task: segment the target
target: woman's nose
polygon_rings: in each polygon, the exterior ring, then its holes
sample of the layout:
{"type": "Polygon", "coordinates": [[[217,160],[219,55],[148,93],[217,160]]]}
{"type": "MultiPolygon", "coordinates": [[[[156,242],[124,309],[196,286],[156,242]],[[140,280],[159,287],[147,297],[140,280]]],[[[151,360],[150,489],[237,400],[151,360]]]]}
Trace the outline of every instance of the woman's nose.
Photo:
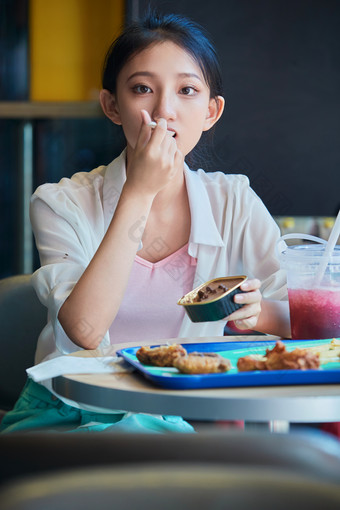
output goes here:
{"type": "Polygon", "coordinates": [[[176,119],[176,110],[175,99],[169,94],[163,94],[158,97],[153,109],[152,116],[153,120],[158,120],[159,118],[163,118],[167,120],[167,121],[176,119]]]}

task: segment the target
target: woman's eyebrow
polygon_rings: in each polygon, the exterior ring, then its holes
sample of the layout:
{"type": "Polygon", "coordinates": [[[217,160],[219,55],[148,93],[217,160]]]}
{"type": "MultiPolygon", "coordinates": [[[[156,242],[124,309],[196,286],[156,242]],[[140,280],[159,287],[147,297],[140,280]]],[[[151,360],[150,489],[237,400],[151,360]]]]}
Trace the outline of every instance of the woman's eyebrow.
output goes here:
{"type": "MultiPolygon", "coordinates": [[[[148,71],[137,71],[128,77],[127,81],[129,81],[134,78],[142,76],[147,77],[155,77],[157,73],[153,73],[148,71]]],[[[182,73],[178,73],[177,76],[181,78],[195,78],[201,81],[203,80],[195,73],[188,73],[184,72],[182,73]]]]}
{"type": "Polygon", "coordinates": [[[147,71],[137,71],[128,77],[127,81],[128,81],[137,76],[142,76],[151,77],[155,76],[155,74],[147,71]]]}
{"type": "Polygon", "coordinates": [[[201,81],[202,81],[201,77],[195,73],[179,73],[178,76],[180,77],[195,78],[201,81]]]}

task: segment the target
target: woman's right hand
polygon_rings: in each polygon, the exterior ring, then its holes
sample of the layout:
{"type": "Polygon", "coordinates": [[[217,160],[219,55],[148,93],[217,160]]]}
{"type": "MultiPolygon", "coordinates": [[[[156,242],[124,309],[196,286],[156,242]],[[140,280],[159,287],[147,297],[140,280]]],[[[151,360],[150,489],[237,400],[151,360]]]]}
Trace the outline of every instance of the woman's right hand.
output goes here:
{"type": "Polygon", "coordinates": [[[142,124],[136,144],[135,148],[129,152],[127,166],[127,176],[126,187],[136,190],[140,193],[153,197],[171,182],[177,173],[183,169],[184,159],[183,155],[178,148],[175,139],[167,130],[167,124],[166,120],[162,118],[158,120],[157,126],[153,129],[147,124],[151,122],[151,118],[147,110],[141,110],[142,124]]]}

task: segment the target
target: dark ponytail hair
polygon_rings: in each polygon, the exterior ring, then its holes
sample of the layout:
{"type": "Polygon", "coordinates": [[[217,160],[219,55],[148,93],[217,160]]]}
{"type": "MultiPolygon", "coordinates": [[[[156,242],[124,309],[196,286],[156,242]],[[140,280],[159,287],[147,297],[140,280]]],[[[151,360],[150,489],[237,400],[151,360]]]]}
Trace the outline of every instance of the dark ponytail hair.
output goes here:
{"type": "Polygon", "coordinates": [[[115,94],[118,75],[128,60],[151,45],[161,42],[170,41],[187,51],[197,63],[210,90],[210,98],[222,95],[222,81],[220,68],[215,50],[204,30],[200,25],[185,17],[173,14],[163,14],[149,13],[142,21],[134,22],[124,29],[120,36],[113,42],[108,51],[105,59],[102,78],[102,87],[115,94]]]}

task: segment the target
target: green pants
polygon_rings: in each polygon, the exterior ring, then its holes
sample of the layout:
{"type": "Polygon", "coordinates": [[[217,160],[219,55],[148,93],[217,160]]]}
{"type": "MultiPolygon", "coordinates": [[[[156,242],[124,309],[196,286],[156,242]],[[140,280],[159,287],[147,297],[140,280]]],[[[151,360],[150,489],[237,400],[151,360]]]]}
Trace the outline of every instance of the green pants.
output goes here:
{"type": "Polygon", "coordinates": [[[194,432],[193,427],[179,416],[166,416],[162,417],[139,413],[128,413],[110,414],[85,411],[68,405],[56,397],[43,386],[29,379],[13,409],[4,416],[0,426],[0,432],[7,433],[16,431],[43,430],[67,432],[78,431],[106,431],[158,433],[175,432],[194,432]]]}

